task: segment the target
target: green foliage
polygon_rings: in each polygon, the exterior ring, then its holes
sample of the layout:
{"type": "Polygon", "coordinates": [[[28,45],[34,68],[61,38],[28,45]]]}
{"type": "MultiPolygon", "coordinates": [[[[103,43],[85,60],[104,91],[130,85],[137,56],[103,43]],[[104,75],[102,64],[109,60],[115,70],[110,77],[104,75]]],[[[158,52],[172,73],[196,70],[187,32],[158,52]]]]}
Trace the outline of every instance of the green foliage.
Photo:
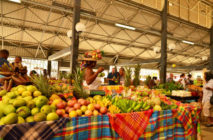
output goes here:
{"type": "Polygon", "coordinates": [[[161,84],[156,88],[161,89],[165,89],[166,91],[170,91],[171,92],[173,90],[183,90],[183,86],[179,83],[171,83],[173,82],[169,83],[161,84]]]}

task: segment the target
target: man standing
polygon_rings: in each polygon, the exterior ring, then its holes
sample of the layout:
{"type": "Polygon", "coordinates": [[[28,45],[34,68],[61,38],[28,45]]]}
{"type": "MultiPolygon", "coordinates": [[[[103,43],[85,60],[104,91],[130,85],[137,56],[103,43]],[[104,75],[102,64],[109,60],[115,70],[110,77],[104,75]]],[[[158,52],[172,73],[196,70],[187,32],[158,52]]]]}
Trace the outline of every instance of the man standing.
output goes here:
{"type": "Polygon", "coordinates": [[[117,85],[119,82],[119,73],[117,73],[115,68],[113,68],[111,73],[109,73],[107,79],[109,83],[109,85],[117,85]]]}
{"type": "Polygon", "coordinates": [[[123,67],[122,66],[119,70],[120,80],[120,84],[123,85],[124,85],[125,76],[124,78],[124,76],[125,72],[123,67]]]}
{"type": "Polygon", "coordinates": [[[174,78],[172,77],[174,77],[172,73],[170,73],[170,76],[167,80],[168,83],[174,83],[174,78]]]}

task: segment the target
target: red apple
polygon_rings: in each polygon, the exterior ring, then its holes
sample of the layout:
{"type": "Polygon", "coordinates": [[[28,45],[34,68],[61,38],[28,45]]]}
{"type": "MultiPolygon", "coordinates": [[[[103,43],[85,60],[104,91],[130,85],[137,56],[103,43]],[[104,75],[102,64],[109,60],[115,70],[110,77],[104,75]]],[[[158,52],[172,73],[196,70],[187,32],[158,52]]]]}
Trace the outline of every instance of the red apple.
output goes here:
{"type": "Polygon", "coordinates": [[[68,112],[71,113],[69,112],[76,110],[73,108],[69,108],[68,112]]]}
{"type": "Polygon", "coordinates": [[[75,103],[74,105],[74,109],[77,109],[75,110],[80,109],[81,105],[79,103],[75,103]]]}
{"type": "Polygon", "coordinates": [[[70,116],[67,114],[63,114],[63,118],[64,117],[68,118],[70,116]]]}
{"type": "Polygon", "coordinates": [[[65,109],[65,110],[68,114],[70,108],[68,105],[65,109]]]}
{"type": "Polygon", "coordinates": [[[67,104],[69,107],[73,107],[76,102],[77,104],[77,101],[75,100],[70,100],[70,102],[69,100],[67,104]]]}
{"type": "Polygon", "coordinates": [[[65,107],[64,103],[62,102],[58,102],[60,103],[56,104],[56,107],[59,109],[64,109],[65,107]]]}
{"type": "Polygon", "coordinates": [[[98,104],[95,104],[94,106],[96,110],[98,110],[102,107],[98,104]]]}
{"type": "Polygon", "coordinates": [[[90,101],[85,101],[87,102],[86,105],[89,105],[90,103],[90,101]]]}
{"type": "Polygon", "coordinates": [[[53,101],[51,100],[47,103],[50,105],[51,105],[53,101]]]}
{"type": "Polygon", "coordinates": [[[81,104],[79,105],[87,105],[87,101],[83,99],[77,102],[81,104]]]}
{"type": "Polygon", "coordinates": [[[65,110],[63,109],[57,109],[56,112],[59,116],[63,116],[65,114],[65,110]]]}
{"type": "Polygon", "coordinates": [[[63,102],[65,108],[67,105],[67,103],[65,102],[63,102]]]}
{"type": "Polygon", "coordinates": [[[101,107],[100,110],[101,113],[103,114],[107,113],[107,108],[105,107],[101,107]]]}
{"type": "Polygon", "coordinates": [[[92,116],[93,112],[91,110],[87,110],[85,113],[85,116],[92,116]]]}

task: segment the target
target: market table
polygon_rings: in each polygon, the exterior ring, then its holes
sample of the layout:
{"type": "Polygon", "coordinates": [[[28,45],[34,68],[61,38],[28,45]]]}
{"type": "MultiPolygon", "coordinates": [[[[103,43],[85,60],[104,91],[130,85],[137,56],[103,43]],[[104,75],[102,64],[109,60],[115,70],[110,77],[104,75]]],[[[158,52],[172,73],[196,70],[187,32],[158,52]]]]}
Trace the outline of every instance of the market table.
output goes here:
{"type": "MultiPolygon", "coordinates": [[[[126,116],[119,120],[117,120],[117,116],[115,116],[114,121],[117,122],[117,129],[115,130],[111,122],[111,117],[107,115],[87,117],[79,117],[71,119],[65,126],[56,133],[52,140],[59,140],[82,139],[130,139],[128,138],[134,139],[138,139],[136,135],[138,135],[138,131],[143,132],[139,135],[139,139],[143,140],[164,139],[178,140],[191,139],[197,139],[197,127],[199,130],[199,121],[196,117],[201,112],[193,112],[196,114],[191,114],[190,112],[186,113],[186,111],[182,112],[175,110],[168,110],[151,112],[149,111],[144,112],[144,116],[148,113],[152,114],[151,115],[147,122],[145,121],[146,125],[145,123],[138,127],[134,127],[138,123],[138,113],[131,113],[125,114],[129,117],[126,116]],[[128,127],[129,124],[125,124],[128,121],[134,125],[128,127]],[[121,120],[125,118],[127,120],[121,120]],[[132,118],[137,118],[135,120],[132,118]]],[[[124,115],[123,113],[119,115],[124,115]]]]}

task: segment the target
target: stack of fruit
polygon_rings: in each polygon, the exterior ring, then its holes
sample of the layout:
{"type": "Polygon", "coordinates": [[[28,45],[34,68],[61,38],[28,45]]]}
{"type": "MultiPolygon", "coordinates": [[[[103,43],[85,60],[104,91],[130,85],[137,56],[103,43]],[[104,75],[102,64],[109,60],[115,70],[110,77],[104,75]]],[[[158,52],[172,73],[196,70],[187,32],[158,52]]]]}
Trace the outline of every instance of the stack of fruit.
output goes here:
{"type": "Polygon", "coordinates": [[[3,90],[1,91],[2,101],[0,101],[0,119],[1,117],[0,124],[4,125],[16,123],[33,122],[48,121],[56,120],[59,118],[55,111],[54,107],[48,105],[48,99],[46,96],[42,96],[42,94],[40,91],[39,92],[35,86],[30,85],[28,86],[19,86],[12,88],[10,92],[7,92],[3,90]]]}
{"type": "Polygon", "coordinates": [[[60,84],[55,84],[51,87],[53,87],[53,92],[58,94],[71,93],[72,91],[71,86],[67,85],[69,84],[61,83],[63,84],[58,85],[60,84]]]}
{"type": "Polygon", "coordinates": [[[51,106],[55,106],[57,108],[56,112],[59,116],[64,117],[71,117],[69,118],[80,116],[95,116],[105,114],[107,113],[107,107],[103,105],[102,106],[104,99],[103,101],[101,96],[94,96],[93,98],[89,97],[87,100],[83,99],[79,99],[77,100],[73,99],[66,102],[61,99],[56,95],[52,95],[52,97],[50,97],[50,102],[51,106]]]}

